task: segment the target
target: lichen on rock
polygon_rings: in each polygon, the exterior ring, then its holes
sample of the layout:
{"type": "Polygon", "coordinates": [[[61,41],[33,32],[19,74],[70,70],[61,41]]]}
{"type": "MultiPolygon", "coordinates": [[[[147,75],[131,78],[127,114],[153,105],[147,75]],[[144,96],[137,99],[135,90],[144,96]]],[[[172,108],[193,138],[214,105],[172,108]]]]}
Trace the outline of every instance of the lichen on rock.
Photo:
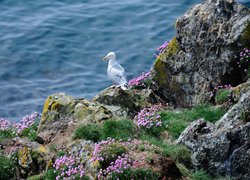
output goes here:
{"type": "Polygon", "coordinates": [[[177,106],[186,107],[197,105],[201,95],[206,93],[208,89],[204,89],[204,83],[208,83],[212,82],[216,84],[223,83],[235,86],[246,80],[246,74],[239,72],[234,62],[242,49],[249,46],[250,42],[249,35],[250,9],[233,1],[231,2],[225,0],[207,1],[197,5],[192,8],[176,21],[176,26],[177,36],[169,44],[165,51],[157,58],[153,68],[153,79],[156,85],[154,89],[160,94],[163,99],[167,99],[176,102],[177,106]],[[175,96],[172,95],[176,93],[175,91],[180,91],[181,93],[175,96]],[[183,79],[183,74],[186,75],[185,80],[181,81],[179,80],[183,79]],[[174,81],[174,77],[179,81],[174,81]]]}

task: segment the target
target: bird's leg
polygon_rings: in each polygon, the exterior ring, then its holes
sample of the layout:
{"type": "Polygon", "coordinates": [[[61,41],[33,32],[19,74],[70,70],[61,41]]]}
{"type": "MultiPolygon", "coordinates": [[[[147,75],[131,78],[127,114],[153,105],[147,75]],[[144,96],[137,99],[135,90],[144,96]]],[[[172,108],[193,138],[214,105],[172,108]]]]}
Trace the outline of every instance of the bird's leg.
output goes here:
{"type": "Polygon", "coordinates": [[[115,88],[116,86],[114,82],[113,81],[113,85],[110,87],[115,88]]]}

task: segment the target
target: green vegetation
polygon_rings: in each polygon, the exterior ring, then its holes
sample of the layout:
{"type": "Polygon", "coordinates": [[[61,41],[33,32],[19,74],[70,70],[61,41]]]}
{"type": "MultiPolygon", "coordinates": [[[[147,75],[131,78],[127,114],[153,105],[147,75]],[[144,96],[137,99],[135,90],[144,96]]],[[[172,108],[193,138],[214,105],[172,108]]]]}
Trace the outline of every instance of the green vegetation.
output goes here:
{"type": "Polygon", "coordinates": [[[103,149],[100,152],[100,156],[104,158],[104,160],[99,162],[101,163],[100,164],[102,168],[103,169],[107,168],[110,164],[110,163],[115,161],[118,157],[118,156],[122,156],[123,153],[124,155],[127,151],[127,148],[124,146],[118,143],[115,143],[111,144],[107,146],[103,149]]]}
{"type": "Polygon", "coordinates": [[[189,167],[191,164],[191,153],[189,149],[186,146],[182,145],[176,145],[166,144],[159,138],[154,137],[146,134],[142,134],[140,138],[142,140],[150,142],[150,143],[163,149],[163,153],[167,156],[171,157],[171,158],[179,163],[183,163],[185,166],[189,167]]]}
{"type": "Polygon", "coordinates": [[[250,122],[250,111],[248,110],[244,111],[241,113],[241,119],[244,121],[242,122],[248,123],[246,122],[250,122]]]}
{"type": "Polygon", "coordinates": [[[45,178],[44,179],[45,174],[44,173],[40,173],[42,174],[32,176],[27,179],[28,180],[44,180],[45,178]]]}
{"type": "Polygon", "coordinates": [[[73,139],[81,139],[90,140],[94,142],[98,142],[102,139],[106,139],[109,137],[113,138],[118,140],[123,139],[123,140],[132,139],[136,137],[138,133],[138,131],[135,124],[134,124],[132,120],[124,119],[117,120],[113,119],[108,120],[104,121],[102,125],[92,124],[83,125],[75,130],[75,131],[73,135],[73,139]]]}
{"type": "Polygon", "coordinates": [[[56,156],[59,157],[61,157],[67,154],[68,153],[64,151],[61,151],[57,152],[56,156]]]}
{"type": "Polygon", "coordinates": [[[165,154],[169,156],[174,160],[179,163],[181,163],[188,167],[192,166],[191,165],[191,152],[186,146],[182,145],[164,145],[163,148],[165,154]]]}
{"type": "Polygon", "coordinates": [[[11,129],[7,129],[9,130],[0,130],[0,143],[1,141],[1,140],[15,137],[15,135],[11,129]]]}
{"type": "Polygon", "coordinates": [[[13,161],[10,159],[1,155],[0,158],[0,179],[10,179],[14,177],[15,166],[13,161]]]}
{"type": "Polygon", "coordinates": [[[94,124],[86,124],[88,125],[83,125],[75,130],[73,137],[75,139],[81,139],[90,140],[94,142],[96,142],[100,140],[102,133],[102,131],[100,125],[94,124]]]}
{"type": "Polygon", "coordinates": [[[39,124],[35,123],[34,124],[27,128],[22,131],[19,135],[21,137],[28,137],[31,141],[35,141],[37,138],[37,129],[38,125],[39,124]]]}
{"type": "Polygon", "coordinates": [[[250,37],[250,23],[249,23],[244,31],[244,33],[243,33],[241,38],[243,42],[245,47],[250,48],[250,43],[249,45],[250,37]]]}
{"type": "Polygon", "coordinates": [[[203,118],[208,121],[213,123],[220,119],[226,112],[226,109],[217,107],[215,107],[208,105],[199,105],[201,106],[194,107],[194,108],[181,111],[166,111],[161,113],[162,121],[163,119],[163,124],[166,126],[167,130],[173,138],[178,138],[181,133],[189,124],[195,120],[202,118],[203,118]]]}
{"type": "Polygon", "coordinates": [[[228,89],[219,89],[216,94],[216,95],[215,99],[217,104],[222,104],[226,102],[227,101],[231,91],[228,89]]]}
{"type": "Polygon", "coordinates": [[[49,180],[56,179],[57,175],[54,171],[54,169],[48,169],[45,174],[44,177],[45,180],[49,180]]]}
{"type": "Polygon", "coordinates": [[[111,178],[108,179],[112,180],[116,180],[118,179],[125,180],[129,180],[133,179],[137,180],[141,179],[154,180],[158,180],[160,176],[160,174],[156,173],[151,170],[147,169],[139,169],[131,170],[133,169],[129,169],[125,170],[121,173],[112,173],[111,178]]]}
{"type": "Polygon", "coordinates": [[[132,139],[136,137],[138,133],[136,126],[132,120],[122,119],[118,120],[112,119],[104,121],[102,129],[103,129],[102,139],[106,139],[109,137],[113,138],[118,140],[123,139],[123,140],[132,139]]]}
{"type": "Polygon", "coordinates": [[[190,179],[193,180],[211,180],[212,179],[211,176],[210,176],[204,171],[201,170],[197,171],[192,174],[190,179]]]}

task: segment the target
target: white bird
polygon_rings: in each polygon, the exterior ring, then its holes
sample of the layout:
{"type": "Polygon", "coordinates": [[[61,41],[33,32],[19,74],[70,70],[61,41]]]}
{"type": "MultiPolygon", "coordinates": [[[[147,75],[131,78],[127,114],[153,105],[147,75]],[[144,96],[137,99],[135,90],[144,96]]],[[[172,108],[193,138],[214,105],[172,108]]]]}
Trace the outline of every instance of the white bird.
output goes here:
{"type": "Polygon", "coordinates": [[[110,52],[102,59],[105,61],[109,61],[108,64],[107,74],[110,80],[112,80],[114,84],[120,86],[123,90],[127,89],[127,81],[124,69],[123,68],[116,60],[116,56],[114,52],[110,52]]]}

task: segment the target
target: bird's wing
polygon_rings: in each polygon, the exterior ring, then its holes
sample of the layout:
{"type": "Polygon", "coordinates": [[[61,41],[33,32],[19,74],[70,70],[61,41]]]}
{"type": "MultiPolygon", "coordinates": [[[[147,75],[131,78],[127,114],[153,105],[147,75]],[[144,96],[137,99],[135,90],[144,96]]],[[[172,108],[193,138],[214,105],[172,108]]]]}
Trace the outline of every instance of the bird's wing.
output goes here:
{"type": "Polygon", "coordinates": [[[117,63],[118,64],[115,64],[110,68],[109,73],[110,79],[116,84],[125,84],[127,82],[125,72],[122,66],[117,63]]]}

